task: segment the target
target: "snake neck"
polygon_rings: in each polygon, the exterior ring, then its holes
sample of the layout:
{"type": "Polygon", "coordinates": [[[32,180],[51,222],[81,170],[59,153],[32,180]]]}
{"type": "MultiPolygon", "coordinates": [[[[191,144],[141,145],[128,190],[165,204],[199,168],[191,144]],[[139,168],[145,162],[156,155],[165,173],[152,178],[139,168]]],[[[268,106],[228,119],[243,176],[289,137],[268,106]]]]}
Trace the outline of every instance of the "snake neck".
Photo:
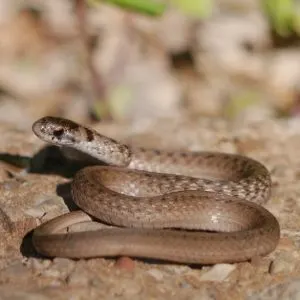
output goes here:
{"type": "Polygon", "coordinates": [[[93,157],[107,164],[114,166],[123,167],[127,167],[130,163],[132,155],[130,148],[126,145],[118,142],[112,139],[102,135],[95,131],[88,128],[83,128],[82,126],[81,130],[85,132],[80,133],[85,135],[85,138],[80,138],[74,143],[73,147],[80,151],[93,157]]]}

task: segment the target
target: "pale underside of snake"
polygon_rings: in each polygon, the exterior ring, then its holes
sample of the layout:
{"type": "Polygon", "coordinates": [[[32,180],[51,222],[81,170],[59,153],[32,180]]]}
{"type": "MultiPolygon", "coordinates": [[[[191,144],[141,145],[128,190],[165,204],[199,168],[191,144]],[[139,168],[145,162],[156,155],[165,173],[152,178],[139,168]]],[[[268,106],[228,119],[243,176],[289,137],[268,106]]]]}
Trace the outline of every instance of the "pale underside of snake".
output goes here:
{"type": "Polygon", "coordinates": [[[72,198],[81,210],[71,212],[48,221],[35,229],[33,235],[33,244],[39,253],[52,257],[84,258],[126,256],[149,258],[184,263],[212,264],[216,263],[245,261],[255,257],[265,255],[273,251],[278,243],[280,235],[279,225],[275,217],[261,205],[267,201],[270,195],[271,185],[270,174],[264,165],[250,158],[239,155],[214,152],[176,152],[130,147],[104,136],[93,130],[68,120],[54,117],[45,117],[33,123],[33,131],[42,140],[56,145],[75,149],[83,152],[110,166],[89,166],[76,173],[71,184],[72,198]],[[91,221],[92,219],[115,226],[94,231],[62,233],[62,230],[76,223],[91,221]]]}

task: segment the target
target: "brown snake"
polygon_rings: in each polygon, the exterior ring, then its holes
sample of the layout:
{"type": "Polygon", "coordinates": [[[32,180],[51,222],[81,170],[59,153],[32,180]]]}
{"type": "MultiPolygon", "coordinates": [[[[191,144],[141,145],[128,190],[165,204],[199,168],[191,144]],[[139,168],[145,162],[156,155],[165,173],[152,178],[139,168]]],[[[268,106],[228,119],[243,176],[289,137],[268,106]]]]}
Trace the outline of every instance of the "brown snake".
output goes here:
{"type": "Polygon", "coordinates": [[[245,156],[213,152],[172,152],[130,147],[104,136],[93,130],[68,120],[52,117],[45,117],[33,123],[33,131],[38,137],[47,142],[81,151],[112,166],[91,166],[83,169],[76,173],[71,186],[73,201],[84,211],[76,211],[60,216],[41,225],[34,230],[33,243],[38,252],[44,255],[77,258],[116,256],[128,256],[160,259],[174,262],[208,264],[245,261],[257,256],[265,255],[274,250],[278,242],[280,234],[279,225],[275,217],[260,205],[269,199],[271,184],[270,174],[262,164],[245,156]],[[91,221],[90,215],[100,221],[114,225],[115,227],[83,232],[61,233],[61,230],[75,223],[91,221]]]}

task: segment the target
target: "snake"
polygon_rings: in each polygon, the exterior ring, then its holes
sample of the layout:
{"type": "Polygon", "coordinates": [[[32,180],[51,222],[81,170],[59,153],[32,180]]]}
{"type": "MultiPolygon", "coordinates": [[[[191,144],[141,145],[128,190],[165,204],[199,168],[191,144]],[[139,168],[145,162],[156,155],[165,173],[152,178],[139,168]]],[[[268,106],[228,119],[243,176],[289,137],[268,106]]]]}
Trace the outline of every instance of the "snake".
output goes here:
{"type": "Polygon", "coordinates": [[[36,136],[48,143],[68,149],[73,149],[97,160],[99,164],[87,166],[77,171],[71,181],[70,188],[72,198],[79,209],[64,214],[42,223],[34,229],[32,239],[34,247],[39,254],[48,257],[63,257],[72,259],[129,257],[179,263],[208,265],[220,263],[234,263],[246,261],[269,254],[276,248],[280,237],[280,228],[276,217],[263,206],[270,197],[272,183],[269,171],[263,164],[247,156],[229,153],[204,151],[194,152],[159,149],[150,149],[124,144],[102,134],[91,128],[63,118],[46,116],[33,123],[32,129],[36,136]],[[96,230],[68,232],[69,227],[83,222],[96,222],[108,225],[96,230]]]}

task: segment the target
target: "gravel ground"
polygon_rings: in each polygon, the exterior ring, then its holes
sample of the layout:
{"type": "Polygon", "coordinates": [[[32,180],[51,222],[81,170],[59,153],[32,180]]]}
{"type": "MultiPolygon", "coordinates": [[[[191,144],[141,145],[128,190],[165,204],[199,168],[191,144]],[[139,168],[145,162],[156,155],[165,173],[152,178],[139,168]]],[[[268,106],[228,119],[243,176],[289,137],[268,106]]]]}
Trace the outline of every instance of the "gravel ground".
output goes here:
{"type": "Polygon", "coordinates": [[[300,157],[298,151],[300,144],[300,136],[299,132],[300,120],[296,118],[284,120],[268,119],[259,122],[241,121],[226,121],[219,119],[204,119],[192,121],[184,118],[176,121],[160,120],[150,126],[138,129],[133,126],[104,123],[94,127],[104,134],[132,144],[160,148],[192,150],[212,150],[243,154],[254,158],[265,164],[272,174],[273,186],[272,196],[266,206],[279,220],[281,228],[281,238],[277,249],[266,257],[260,258],[253,261],[235,264],[220,264],[206,267],[159,263],[125,258],[121,260],[107,259],[73,260],[58,258],[51,260],[37,257],[31,245],[31,230],[38,224],[68,211],[65,200],[69,196],[58,188],[70,179],[54,174],[60,164],[59,156],[53,148],[46,150],[45,145],[36,138],[30,130],[15,129],[11,126],[0,124],[1,141],[0,146],[1,165],[0,180],[0,198],[1,206],[0,229],[2,237],[0,243],[0,299],[165,299],[169,298],[188,299],[300,299],[300,241],[299,237],[300,215],[299,190],[298,184],[300,165],[300,157]],[[21,162],[28,168],[16,166],[16,162],[21,162]]]}
{"type": "Polygon", "coordinates": [[[200,299],[300,299],[300,210],[298,181],[300,177],[300,118],[300,54],[297,36],[280,37],[275,35],[259,0],[216,0],[211,15],[205,19],[189,16],[171,5],[161,17],[149,17],[104,4],[92,6],[85,11],[85,18],[79,16],[76,5],[81,1],[0,0],[0,234],[0,299],[166,299],[170,298],[195,300],[200,299]],[[93,126],[103,134],[130,144],[164,149],[207,150],[244,154],[263,162],[271,172],[273,183],[272,196],[266,206],[278,219],[281,227],[281,239],[275,251],[267,256],[243,263],[208,266],[194,266],[170,264],[126,258],[112,259],[71,260],[58,258],[51,260],[39,257],[35,252],[31,242],[32,231],[38,224],[73,209],[68,184],[74,171],[56,148],[47,146],[35,137],[31,130],[32,121],[46,115],[61,116],[93,126]],[[87,41],[80,32],[79,24],[86,28],[87,41]],[[106,118],[105,109],[109,109],[113,122],[106,118]],[[85,51],[88,44],[94,45],[90,51],[85,51]]]}

